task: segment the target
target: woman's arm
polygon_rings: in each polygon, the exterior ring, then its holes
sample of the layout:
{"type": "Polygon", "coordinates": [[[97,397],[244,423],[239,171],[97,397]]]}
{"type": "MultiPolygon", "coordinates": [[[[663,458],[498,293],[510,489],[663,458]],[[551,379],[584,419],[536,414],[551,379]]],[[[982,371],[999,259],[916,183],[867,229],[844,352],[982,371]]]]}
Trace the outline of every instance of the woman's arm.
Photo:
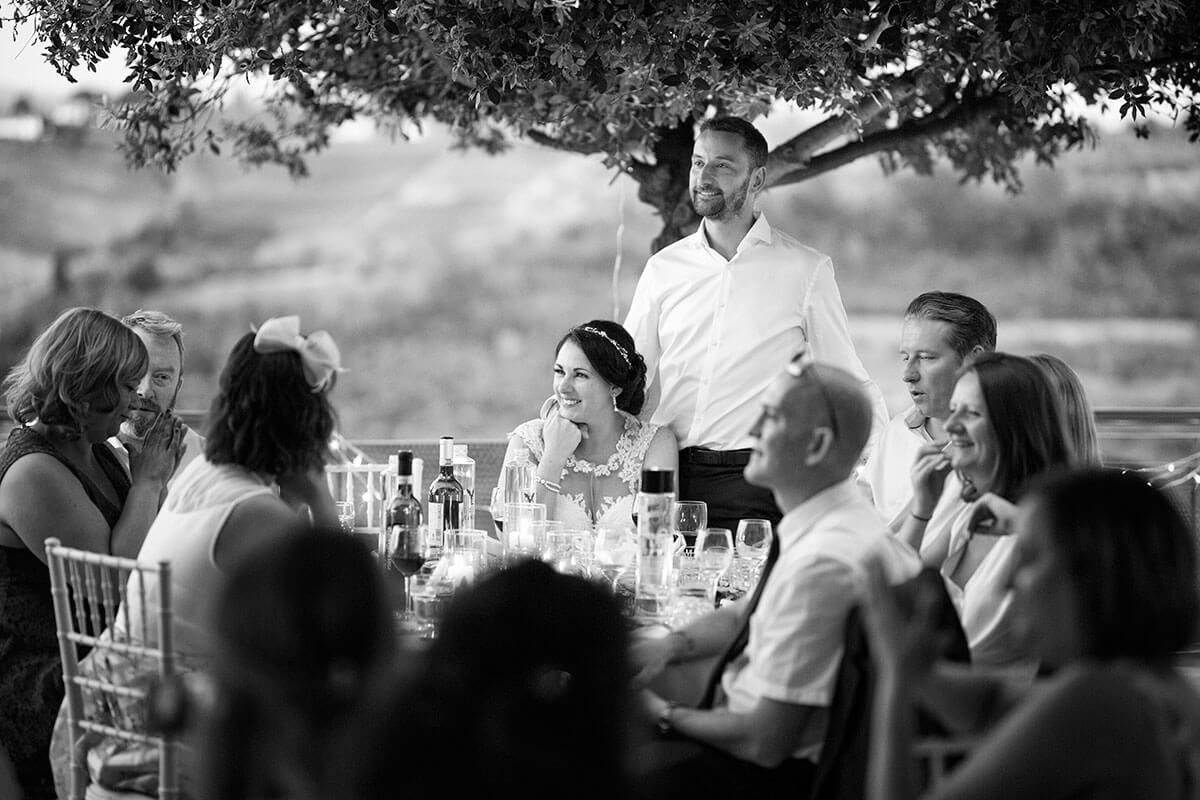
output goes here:
{"type": "Polygon", "coordinates": [[[657,430],[648,447],[643,463],[643,468],[662,469],[667,469],[677,473],[678,467],[678,444],[675,436],[669,428],[662,426],[657,430]]]}
{"type": "Polygon", "coordinates": [[[294,508],[299,508],[301,504],[306,505],[309,509],[315,525],[338,527],[336,508],[329,492],[323,468],[315,468],[307,471],[279,475],[276,480],[280,490],[280,498],[286,503],[294,508]]]}
{"type": "MultiPolygon", "coordinates": [[[[947,476],[950,470],[950,461],[943,451],[945,445],[925,445],[919,450],[911,471],[914,492],[907,517],[901,524],[897,535],[919,553],[926,529],[933,515],[945,486],[947,476]]],[[[930,566],[940,566],[940,562],[930,566]]]]}

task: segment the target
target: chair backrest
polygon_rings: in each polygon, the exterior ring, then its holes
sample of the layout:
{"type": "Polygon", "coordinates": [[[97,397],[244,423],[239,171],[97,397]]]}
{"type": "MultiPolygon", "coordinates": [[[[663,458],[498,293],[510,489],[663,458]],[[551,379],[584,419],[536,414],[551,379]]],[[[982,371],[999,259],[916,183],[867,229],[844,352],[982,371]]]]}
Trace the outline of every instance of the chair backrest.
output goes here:
{"type": "MultiPolygon", "coordinates": [[[[848,616],[844,636],[844,650],[836,678],[835,689],[829,711],[828,725],[810,796],[811,800],[860,800],[864,795],[874,674],[865,627],[859,607],[854,607],[848,616]]],[[[942,636],[943,647],[941,657],[954,661],[969,663],[970,654],[965,632],[938,570],[926,567],[915,577],[895,587],[897,601],[911,606],[922,586],[934,593],[936,600],[933,610],[934,628],[942,636]]],[[[940,732],[940,728],[932,718],[922,714],[918,721],[921,734],[940,732]]]]}
{"type": "Polygon", "coordinates": [[[177,744],[173,735],[157,735],[147,727],[152,686],[168,684],[177,671],[173,644],[169,562],[149,563],[64,547],[53,537],[45,542],[64,684],[69,735],[69,800],[82,800],[88,781],[87,752],[97,741],[112,742],[118,747],[127,745],[157,756],[157,786],[133,786],[166,800],[178,799],[177,744]],[[144,607],[156,606],[159,610],[156,616],[130,615],[127,600],[133,594],[144,607]]]}

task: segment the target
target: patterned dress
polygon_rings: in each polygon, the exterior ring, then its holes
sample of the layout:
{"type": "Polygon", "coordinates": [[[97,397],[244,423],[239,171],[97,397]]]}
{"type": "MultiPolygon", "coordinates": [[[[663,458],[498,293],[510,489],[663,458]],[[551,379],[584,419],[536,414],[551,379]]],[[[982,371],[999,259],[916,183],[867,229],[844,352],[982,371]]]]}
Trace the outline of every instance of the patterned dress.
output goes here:
{"type": "MultiPolygon", "coordinates": [[[[567,459],[559,479],[562,491],[554,516],[563,523],[563,528],[588,530],[595,524],[632,525],[634,502],[646,454],[659,426],[645,423],[624,412],[620,412],[624,420],[624,430],[612,455],[603,463],[593,463],[571,455],[567,459]]],[[[534,419],[521,424],[509,435],[518,437],[525,443],[534,462],[540,462],[544,453],[541,419],[534,419]]]]}
{"type": "MultiPolygon", "coordinates": [[[[0,546],[0,741],[14,764],[26,800],[55,799],[48,754],[51,731],[64,694],[47,566],[26,548],[0,546]]],[[[43,453],[55,457],[71,471],[81,483],[88,497],[112,527],[120,518],[121,506],[114,505],[88,477],[80,472],[42,435],[28,427],[14,427],[0,456],[0,483],[15,461],[29,454],[43,453]]],[[[95,444],[92,451],[124,504],[131,481],[106,445],[95,444]]]]}

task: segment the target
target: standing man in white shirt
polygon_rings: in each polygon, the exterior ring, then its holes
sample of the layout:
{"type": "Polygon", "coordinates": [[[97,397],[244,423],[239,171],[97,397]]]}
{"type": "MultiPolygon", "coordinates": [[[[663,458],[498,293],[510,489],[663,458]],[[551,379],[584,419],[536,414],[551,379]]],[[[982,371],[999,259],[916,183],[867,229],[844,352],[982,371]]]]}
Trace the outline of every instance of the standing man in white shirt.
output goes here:
{"type": "Polygon", "coordinates": [[[902,369],[901,380],[906,383],[913,405],[892,418],[883,433],[868,450],[868,458],[859,475],[859,483],[867,489],[873,501],[893,530],[898,531],[908,513],[913,494],[911,470],[919,449],[925,445],[946,440],[944,423],[950,414],[949,402],[960,370],[968,360],[982,353],[996,350],[997,320],[982,303],[971,297],[951,292],[931,291],[919,295],[910,302],[904,314],[899,351],[902,369]]]}
{"type": "Polygon", "coordinates": [[[678,499],[706,501],[710,526],[736,529],[740,518],[766,518],[777,524],[782,515],[770,491],[747,483],[741,474],[751,455],[751,434],[765,389],[793,355],[806,347],[816,359],[841,367],[861,382],[871,402],[874,438],[887,423],[886,402],[855,351],[830,258],[771,226],[763,214],[755,212],[755,199],[765,186],[768,147],[764,137],[748,120],[721,116],[701,123],[693,150],[689,187],[693,206],[703,219],[697,232],[653,254],[642,272],[625,323],[647,363],[650,390],[646,411],[653,423],[670,427],[680,444],[678,499]]]}
{"type": "MultiPolygon", "coordinates": [[[[122,423],[120,432],[108,442],[120,461],[128,468],[128,450],[139,448],[147,432],[159,415],[173,411],[183,380],[184,352],[182,324],[162,312],[140,309],[122,318],[122,323],[133,330],[146,347],[149,358],[147,370],[137,388],[137,400],[130,418],[122,423]]],[[[203,452],[205,439],[185,424],[184,445],[179,462],[168,485],[186,464],[203,452]]]]}

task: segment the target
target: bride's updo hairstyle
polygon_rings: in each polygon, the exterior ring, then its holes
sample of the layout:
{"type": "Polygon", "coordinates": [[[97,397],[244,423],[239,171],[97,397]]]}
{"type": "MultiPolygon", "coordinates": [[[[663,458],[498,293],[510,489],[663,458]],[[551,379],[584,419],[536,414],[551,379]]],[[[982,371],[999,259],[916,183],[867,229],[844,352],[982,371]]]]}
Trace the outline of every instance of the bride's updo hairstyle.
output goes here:
{"type": "Polygon", "coordinates": [[[569,330],[559,341],[555,348],[556,357],[566,340],[572,341],[578,346],[596,371],[604,380],[621,390],[616,399],[616,408],[635,416],[639,414],[645,402],[646,366],[644,359],[636,350],[633,339],[623,326],[610,320],[592,320],[569,330]]]}

